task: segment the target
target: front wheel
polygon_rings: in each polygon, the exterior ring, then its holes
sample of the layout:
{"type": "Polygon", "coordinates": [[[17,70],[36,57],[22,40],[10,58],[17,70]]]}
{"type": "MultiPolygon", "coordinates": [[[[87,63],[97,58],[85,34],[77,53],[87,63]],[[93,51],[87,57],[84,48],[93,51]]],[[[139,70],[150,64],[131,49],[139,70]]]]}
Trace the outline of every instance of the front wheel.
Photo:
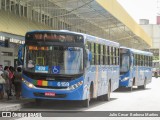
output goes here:
{"type": "Polygon", "coordinates": [[[111,88],[110,82],[109,81],[108,88],[108,93],[103,96],[103,99],[106,101],[110,101],[111,88]]]}
{"type": "Polygon", "coordinates": [[[133,86],[129,87],[128,88],[128,89],[131,93],[133,90],[133,86]]]}
{"type": "Polygon", "coordinates": [[[92,91],[91,87],[90,85],[89,95],[88,93],[88,98],[85,100],[83,100],[83,106],[88,108],[90,104],[90,101],[92,97],[93,92],[92,91]]]}
{"type": "Polygon", "coordinates": [[[132,86],[127,88],[129,89],[128,90],[131,92],[133,91],[134,82],[132,82],[132,86]]]}
{"type": "Polygon", "coordinates": [[[83,101],[83,107],[87,107],[88,108],[89,107],[89,103],[90,101],[91,100],[87,99],[83,101]]]}

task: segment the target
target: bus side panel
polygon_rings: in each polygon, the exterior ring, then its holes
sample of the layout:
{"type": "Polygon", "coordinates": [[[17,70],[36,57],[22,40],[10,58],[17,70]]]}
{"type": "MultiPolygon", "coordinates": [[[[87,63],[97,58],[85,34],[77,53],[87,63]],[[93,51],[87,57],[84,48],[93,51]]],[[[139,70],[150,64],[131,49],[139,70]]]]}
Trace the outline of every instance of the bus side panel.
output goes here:
{"type": "Polygon", "coordinates": [[[137,86],[139,86],[144,85],[145,75],[145,68],[142,66],[140,66],[139,69],[138,73],[139,71],[139,81],[137,86]]]}
{"type": "Polygon", "coordinates": [[[100,65],[102,66],[97,65],[95,66],[91,65],[91,66],[86,73],[84,81],[84,83],[85,87],[84,85],[84,90],[83,99],[86,99],[89,93],[90,92],[86,90],[89,90],[91,84],[93,81],[93,97],[95,98],[97,97],[108,93],[108,81],[111,80],[111,88],[112,90],[110,91],[113,91],[119,87],[119,67],[117,66],[110,66],[100,65]],[[85,89],[86,88],[87,86],[87,89],[85,89]]]}
{"type": "Polygon", "coordinates": [[[148,68],[142,67],[138,66],[140,67],[134,66],[133,71],[133,79],[135,76],[135,85],[137,86],[144,85],[144,80],[146,79],[147,80],[147,84],[151,82],[152,77],[152,73],[151,68],[147,67],[148,68]]]}
{"type": "Polygon", "coordinates": [[[151,82],[152,80],[152,70],[149,66],[148,69],[147,67],[145,71],[145,75],[147,82],[146,80],[147,84],[151,82]]]}
{"type": "Polygon", "coordinates": [[[112,73],[113,73],[112,76],[112,84],[111,85],[112,91],[116,90],[119,86],[119,72],[120,74],[119,70],[119,66],[113,66],[112,73]]]}

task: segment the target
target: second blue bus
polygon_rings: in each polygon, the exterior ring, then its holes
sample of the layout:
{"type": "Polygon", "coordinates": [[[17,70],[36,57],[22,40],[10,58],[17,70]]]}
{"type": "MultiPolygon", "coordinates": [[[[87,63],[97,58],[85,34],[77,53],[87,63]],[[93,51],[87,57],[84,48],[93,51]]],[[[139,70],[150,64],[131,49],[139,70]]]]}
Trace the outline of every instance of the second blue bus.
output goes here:
{"type": "Polygon", "coordinates": [[[145,89],[147,84],[151,82],[152,76],[152,60],[153,54],[149,52],[133,49],[132,48],[120,47],[120,87],[126,87],[130,89],[131,92],[134,85],[135,86],[139,86],[137,87],[145,89]]]}

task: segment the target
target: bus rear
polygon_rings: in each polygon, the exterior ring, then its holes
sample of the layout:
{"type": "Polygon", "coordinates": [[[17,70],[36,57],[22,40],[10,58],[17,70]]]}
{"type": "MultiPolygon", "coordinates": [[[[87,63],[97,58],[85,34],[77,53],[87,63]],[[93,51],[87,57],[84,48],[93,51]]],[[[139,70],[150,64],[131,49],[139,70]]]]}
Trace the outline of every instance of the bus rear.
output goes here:
{"type": "Polygon", "coordinates": [[[30,32],[26,33],[25,40],[25,45],[24,64],[22,88],[22,96],[28,98],[34,98],[37,100],[44,99],[67,100],[81,100],[85,99],[84,89],[85,89],[83,85],[84,81],[84,75],[83,77],[84,69],[84,59],[83,61],[84,53],[84,40],[82,35],[78,34],[70,33],[66,32],[46,31],[32,31],[34,32],[30,32]]]}

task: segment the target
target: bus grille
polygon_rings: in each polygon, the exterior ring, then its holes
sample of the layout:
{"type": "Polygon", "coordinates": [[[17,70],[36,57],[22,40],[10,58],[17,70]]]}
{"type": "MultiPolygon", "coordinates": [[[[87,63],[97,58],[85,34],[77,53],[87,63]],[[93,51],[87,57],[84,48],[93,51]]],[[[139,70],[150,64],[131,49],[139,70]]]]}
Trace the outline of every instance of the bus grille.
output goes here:
{"type": "Polygon", "coordinates": [[[52,89],[67,89],[67,87],[62,87],[50,86],[40,86],[36,85],[37,88],[41,88],[52,89]]]}

